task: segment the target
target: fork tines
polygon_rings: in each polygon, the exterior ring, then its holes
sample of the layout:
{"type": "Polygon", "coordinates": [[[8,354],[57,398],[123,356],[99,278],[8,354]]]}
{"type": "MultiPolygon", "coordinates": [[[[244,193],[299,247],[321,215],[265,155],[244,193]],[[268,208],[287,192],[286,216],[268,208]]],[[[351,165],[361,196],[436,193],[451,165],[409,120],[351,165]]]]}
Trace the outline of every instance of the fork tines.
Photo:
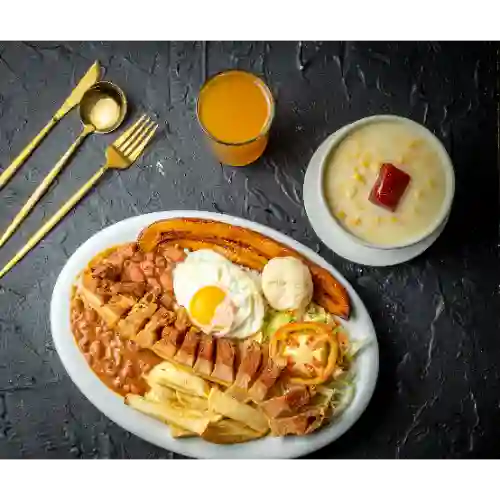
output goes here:
{"type": "Polygon", "coordinates": [[[158,126],[156,123],[144,114],[123,134],[112,144],[121,154],[130,159],[130,161],[135,161],[142,152],[153,136],[158,126]]]}

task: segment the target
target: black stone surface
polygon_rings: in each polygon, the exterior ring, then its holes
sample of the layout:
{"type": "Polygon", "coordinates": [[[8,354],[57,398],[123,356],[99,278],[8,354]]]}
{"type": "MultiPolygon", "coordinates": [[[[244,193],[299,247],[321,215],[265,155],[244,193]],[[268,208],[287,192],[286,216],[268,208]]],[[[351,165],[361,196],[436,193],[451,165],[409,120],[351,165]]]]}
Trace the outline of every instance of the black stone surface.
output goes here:
{"type": "MultiPolygon", "coordinates": [[[[213,43],[0,43],[0,170],[4,169],[53,114],[95,58],[106,68],[106,77],[123,87],[134,106],[129,121],[145,110],[157,117],[163,132],[134,168],[108,174],[93,192],[0,283],[0,457],[103,458],[171,458],[175,455],[146,443],[111,423],[80,394],[65,372],[52,345],[48,314],[52,289],[60,269],[78,246],[103,227],[136,214],[173,209],[204,209],[246,217],[278,229],[311,247],[335,266],[351,281],[371,312],[380,342],[381,370],[376,393],[366,413],[342,439],[314,454],[312,458],[451,458],[500,456],[500,327],[499,312],[497,116],[496,72],[497,46],[487,43],[213,43]],[[424,123],[442,139],[455,163],[457,180],[456,201],[449,224],[437,243],[417,260],[393,268],[377,269],[351,264],[326,249],[311,230],[302,205],[302,183],[308,160],[324,138],[347,122],[375,113],[396,113],[424,123]],[[205,77],[234,66],[262,74],[277,98],[277,113],[266,157],[247,169],[222,168],[205,149],[195,117],[195,98],[205,77]]],[[[41,223],[50,214],[99,167],[111,136],[94,136],[87,140],[54,186],[9,243],[0,252],[0,263],[5,263],[41,223]]],[[[78,114],[74,110],[51,134],[0,195],[0,231],[6,226],[31,192],[79,132],[78,114]]]]}

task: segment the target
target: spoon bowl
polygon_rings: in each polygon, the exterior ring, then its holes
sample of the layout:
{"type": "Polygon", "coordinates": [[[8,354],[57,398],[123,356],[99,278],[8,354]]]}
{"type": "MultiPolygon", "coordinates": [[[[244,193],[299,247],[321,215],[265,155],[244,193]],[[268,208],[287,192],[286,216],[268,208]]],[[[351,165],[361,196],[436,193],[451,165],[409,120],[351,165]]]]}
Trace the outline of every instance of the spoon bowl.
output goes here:
{"type": "Polygon", "coordinates": [[[126,115],[128,105],[126,97],[123,91],[116,85],[110,82],[105,81],[101,81],[89,88],[82,98],[79,109],[81,120],[85,128],[91,128],[93,132],[103,134],[112,132],[118,128],[122,123],[126,115]]]}

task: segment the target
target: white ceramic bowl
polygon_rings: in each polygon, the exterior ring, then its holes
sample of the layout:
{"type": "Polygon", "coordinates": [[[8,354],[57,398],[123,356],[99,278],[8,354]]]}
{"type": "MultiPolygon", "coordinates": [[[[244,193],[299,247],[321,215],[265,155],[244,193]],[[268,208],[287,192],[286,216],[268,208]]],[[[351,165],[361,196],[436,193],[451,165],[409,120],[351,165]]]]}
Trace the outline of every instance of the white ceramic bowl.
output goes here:
{"type": "Polygon", "coordinates": [[[455,189],[455,178],[453,165],[449,156],[443,145],[435,135],[426,128],[418,123],[406,118],[394,115],[376,115],[364,118],[345,126],[333,134],[329,146],[324,152],[321,159],[320,173],[317,186],[318,190],[319,202],[329,215],[330,222],[335,228],[343,233],[356,244],[379,250],[390,250],[406,248],[421,242],[437,231],[439,227],[443,225],[448,217],[451,210],[455,189]],[[395,245],[378,245],[372,244],[356,236],[341,225],[331,211],[326,200],[324,189],[324,177],[331,156],[343,140],[356,130],[366,125],[380,122],[393,122],[405,124],[417,129],[430,144],[439,156],[445,175],[445,198],[440,211],[431,225],[425,230],[403,244],[395,245]]]}
{"type": "Polygon", "coordinates": [[[87,241],[71,256],[59,276],[53,291],[50,314],[52,335],[55,347],[69,375],[80,390],[103,414],[128,431],[158,446],[190,457],[203,458],[289,458],[298,457],[315,451],[334,441],[348,430],[362,414],[371,399],[377,381],[379,360],[377,339],[371,319],[359,296],[340,273],[310,249],[279,232],[262,225],[232,216],[199,211],[170,211],[147,214],[127,219],[102,230],[87,241]],[[351,299],[352,315],[346,325],[353,340],[366,340],[367,344],[358,355],[354,364],[356,390],[354,399],[341,416],[317,432],[308,436],[280,438],[270,437],[242,444],[226,445],[216,445],[197,438],[173,439],[166,425],[143,414],[125,405],[122,398],[102,383],[90,368],[75,341],[70,326],[70,298],[72,288],[79,274],[96,254],[112,246],[136,240],[141,230],[157,220],[177,217],[194,217],[220,221],[254,230],[283,243],[299,252],[312,261],[329,271],[346,289],[351,299]]]}

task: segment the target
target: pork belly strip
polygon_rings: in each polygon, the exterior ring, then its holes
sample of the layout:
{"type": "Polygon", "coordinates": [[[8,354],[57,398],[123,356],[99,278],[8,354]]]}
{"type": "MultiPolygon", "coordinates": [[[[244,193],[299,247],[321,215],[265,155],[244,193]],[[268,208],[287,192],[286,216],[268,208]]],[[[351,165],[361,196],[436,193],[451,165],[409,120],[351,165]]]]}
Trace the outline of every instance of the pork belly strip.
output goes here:
{"type": "Polygon", "coordinates": [[[324,420],[326,415],[326,412],[324,408],[311,408],[294,416],[279,418],[270,418],[269,423],[272,434],[276,436],[297,435],[303,435],[308,434],[319,428],[324,420]]]}
{"type": "Polygon", "coordinates": [[[249,390],[248,393],[249,398],[256,403],[261,403],[266,397],[270,389],[276,382],[285,366],[285,363],[280,360],[275,360],[269,356],[258,377],[249,390]]]}
{"type": "Polygon", "coordinates": [[[231,340],[224,338],[217,338],[215,343],[216,347],[216,351],[215,366],[212,372],[211,377],[216,381],[224,385],[229,385],[233,383],[234,379],[235,348],[235,346],[231,340]]]}
{"type": "Polygon", "coordinates": [[[196,373],[200,375],[205,377],[209,377],[212,373],[214,364],[215,344],[215,338],[210,335],[202,335],[199,346],[198,354],[197,359],[195,363],[193,368],[196,373]]]}
{"type": "Polygon", "coordinates": [[[280,396],[269,399],[261,403],[260,406],[266,415],[271,418],[276,418],[288,416],[292,416],[295,412],[310,402],[311,398],[311,394],[307,386],[295,386],[288,389],[286,393],[280,396]]]}
{"type": "Polygon", "coordinates": [[[200,340],[200,334],[195,328],[191,327],[185,335],[184,340],[182,344],[174,357],[174,361],[178,363],[186,366],[192,368],[196,359],[198,347],[200,340]]]}
{"type": "Polygon", "coordinates": [[[253,341],[245,346],[244,351],[241,356],[241,360],[233,385],[228,389],[227,393],[236,399],[245,402],[248,398],[248,390],[251,384],[255,379],[261,365],[262,355],[261,347],[259,343],[253,341]]]}
{"type": "MultiPolygon", "coordinates": [[[[159,221],[146,228],[139,236],[138,243],[143,251],[151,251],[161,242],[167,242],[186,239],[207,242],[220,247],[231,245],[236,249],[243,247],[253,254],[268,259],[283,256],[293,256],[299,258],[309,267],[313,280],[319,303],[331,313],[348,319],[350,311],[350,305],[349,298],[345,289],[329,272],[305,258],[297,252],[274,240],[251,230],[217,221],[213,221],[201,219],[187,219],[171,219],[159,221]]],[[[241,252],[236,253],[240,259],[241,252]]]]}

